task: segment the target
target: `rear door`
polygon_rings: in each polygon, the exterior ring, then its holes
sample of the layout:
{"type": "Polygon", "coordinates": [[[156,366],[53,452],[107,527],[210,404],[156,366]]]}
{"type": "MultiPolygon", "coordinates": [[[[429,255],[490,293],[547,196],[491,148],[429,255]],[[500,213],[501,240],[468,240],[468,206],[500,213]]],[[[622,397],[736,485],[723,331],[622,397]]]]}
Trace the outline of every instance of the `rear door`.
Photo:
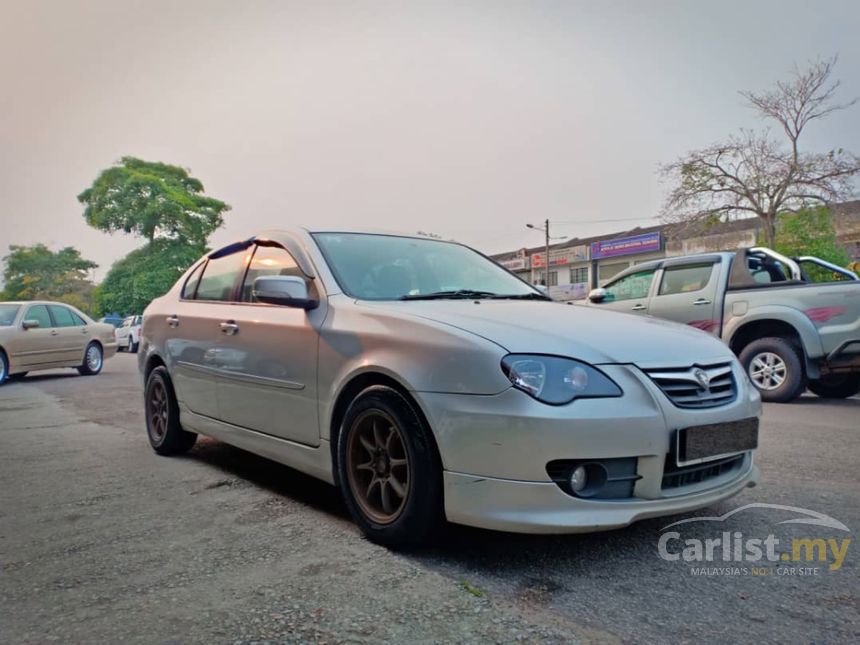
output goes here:
{"type": "Polygon", "coordinates": [[[655,267],[623,276],[605,286],[606,296],[597,306],[630,313],[645,314],[649,313],[649,304],[651,287],[656,273],[655,267]]]}
{"type": "Polygon", "coordinates": [[[222,326],[218,354],[220,368],[219,399],[221,419],[232,424],[307,445],[317,446],[320,442],[318,420],[317,389],[317,357],[319,342],[318,328],[324,317],[325,305],[310,311],[299,308],[258,303],[253,296],[253,283],[256,278],[266,275],[299,276],[307,281],[310,294],[314,293],[315,283],[303,274],[292,255],[279,245],[256,246],[238,297],[239,301],[220,322],[222,326]]]}
{"type": "Polygon", "coordinates": [[[69,365],[79,365],[83,362],[84,351],[89,339],[88,334],[83,331],[72,311],[63,305],[48,305],[55,329],[58,333],[56,337],[58,344],[59,359],[69,365]]]}
{"type": "Polygon", "coordinates": [[[62,354],[60,350],[59,331],[53,328],[53,323],[46,304],[34,304],[28,306],[20,321],[38,321],[38,327],[26,329],[21,326],[12,351],[16,356],[21,366],[30,369],[36,369],[60,363],[62,354]]]}
{"type": "Polygon", "coordinates": [[[682,263],[665,265],[658,276],[659,284],[649,306],[650,315],[689,325],[719,337],[721,324],[721,308],[717,302],[718,286],[720,276],[719,265],[713,261],[700,261],[695,263],[682,263]]]}
{"type": "Polygon", "coordinates": [[[220,322],[231,317],[236,284],[244,272],[246,254],[242,251],[208,260],[190,275],[183,288],[180,298],[161,320],[155,320],[148,324],[162,327],[158,332],[164,335],[166,349],[173,367],[172,375],[178,399],[193,412],[208,417],[219,418],[217,391],[218,366],[217,347],[221,335],[220,322]]]}

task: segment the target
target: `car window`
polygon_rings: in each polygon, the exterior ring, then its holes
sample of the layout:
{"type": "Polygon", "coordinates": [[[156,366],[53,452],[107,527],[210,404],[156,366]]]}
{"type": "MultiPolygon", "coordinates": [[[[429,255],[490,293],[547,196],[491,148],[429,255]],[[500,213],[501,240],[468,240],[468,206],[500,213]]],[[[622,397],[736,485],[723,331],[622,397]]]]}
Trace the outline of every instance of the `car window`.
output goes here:
{"type": "Polygon", "coordinates": [[[24,318],[25,319],[38,321],[40,328],[49,328],[53,326],[53,324],[46,305],[34,305],[29,307],[24,318]]]}
{"type": "Polygon", "coordinates": [[[770,283],[787,281],[791,271],[786,270],[780,262],[768,257],[749,257],[747,260],[749,273],[755,282],[765,284],[770,283]]]}
{"type": "Polygon", "coordinates": [[[20,305],[0,304],[0,327],[7,327],[12,325],[20,308],[20,305]]]}
{"type": "Polygon", "coordinates": [[[667,295],[699,291],[705,288],[709,282],[714,268],[714,264],[707,264],[703,265],[690,265],[670,267],[664,269],[659,291],[659,295],[667,295]]]}
{"type": "Polygon", "coordinates": [[[77,326],[71,311],[65,307],[57,305],[50,305],[49,309],[55,325],[57,327],[68,327],[77,326]]]}
{"type": "Polygon", "coordinates": [[[262,276],[288,276],[305,277],[291,254],[282,247],[274,246],[258,246],[255,251],[248,267],[243,283],[240,300],[244,302],[257,302],[253,296],[253,286],[256,279],[262,276]]]}
{"type": "Polygon", "coordinates": [[[224,301],[233,301],[233,288],[237,279],[244,270],[249,254],[244,252],[237,252],[226,256],[210,259],[206,264],[196,290],[195,300],[224,301]]]}
{"type": "Polygon", "coordinates": [[[604,302],[610,302],[646,298],[655,272],[655,270],[651,269],[630,274],[605,287],[606,295],[604,302]]]}
{"type": "Polygon", "coordinates": [[[83,326],[87,325],[86,321],[84,319],[74,312],[71,312],[77,326],[83,326]]]}
{"type": "Polygon", "coordinates": [[[182,291],[181,297],[184,299],[193,299],[198,286],[203,269],[207,262],[201,262],[199,266],[193,271],[186,281],[182,291]]]}

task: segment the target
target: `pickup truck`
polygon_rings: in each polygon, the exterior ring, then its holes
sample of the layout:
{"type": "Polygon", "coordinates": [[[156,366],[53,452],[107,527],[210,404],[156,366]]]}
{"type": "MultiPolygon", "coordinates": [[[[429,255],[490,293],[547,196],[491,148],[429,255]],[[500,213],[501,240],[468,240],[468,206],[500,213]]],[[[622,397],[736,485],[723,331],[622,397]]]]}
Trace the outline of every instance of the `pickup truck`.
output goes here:
{"type": "Polygon", "coordinates": [[[800,396],[806,388],[819,396],[827,398],[847,398],[860,392],[860,282],[853,272],[809,256],[791,259],[767,248],[757,247],[751,249],[668,258],[635,265],[619,274],[604,287],[592,290],[585,304],[667,319],[693,326],[722,339],[738,356],[745,370],[765,401],[788,402],[800,396]]]}

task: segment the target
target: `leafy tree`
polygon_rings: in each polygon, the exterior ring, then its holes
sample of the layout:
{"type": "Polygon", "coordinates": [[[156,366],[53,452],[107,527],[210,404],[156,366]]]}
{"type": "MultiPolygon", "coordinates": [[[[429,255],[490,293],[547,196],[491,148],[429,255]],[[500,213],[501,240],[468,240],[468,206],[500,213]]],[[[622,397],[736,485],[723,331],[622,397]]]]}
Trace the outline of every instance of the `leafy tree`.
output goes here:
{"type": "Polygon", "coordinates": [[[41,299],[61,301],[75,306],[84,311],[90,311],[94,285],[87,275],[89,271],[97,267],[95,263],[81,257],[80,252],[72,247],[66,247],[54,252],[42,243],[31,246],[10,246],[8,255],[4,257],[5,267],[3,274],[5,286],[0,299],[11,300],[24,300],[41,299]]]}
{"type": "Polygon", "coordinates": [[[150,162],[127,156],[117,164],[101,172],[92,185],[77,196],[78,200],[85,205],[84,216],[89,225],[110,233],[121,231],[145,237],[151,243],[156,239],[179,240],[199,247],[205,245],[207,237],[223,223],[222,214],[231,207],[219,200],[203,195],[204,187],[200,180],[190,176],[186,169],[158,162],[150,162]]]}
{"type": "Polygon", "coordinates": [[[851,257],[838,241],[837,234],[829,210],[822,207],[792,213],[788,212],[779,214],[776,231],[775,249],[785,255],[792,257],[807,255],[815,256],[840,266],[847,266],[851,257]]]}
{"type": "Polygon", "coordinates": [[[128,315],[141,314],[150,301],[166,293],[186,269],[207,250],[201,246],[196,246],[173,240],[157,239],[151,243],[133,251],[113,265],[103,281],[97,288],[94,298],[94,306],[99,315],[115,311],[128,315]]]}
{"type": "Polygon", "coordinates": [[[803,151],[800,146],[801,136],[809,124],[854,104],[856,100],[840,104],[834,101],[839,82],[830,80],[837,58],[812,63],[806,70],[795,69],[790,80],[777,82],[775,88],[764,93],[740,92],[750,105],[763,118],[778,125],[784,136],[782,142],[775,140],[768,131],[760,132],[744,130],[722,142],[703,149],[692,151],[676,161],[662,167],[661,171],[672,185],[663,208],[664,220],[688,223],[707,223],[750,214],[761,217],[766,245],[774,246],[778,214],[849,198],[853,192],[852,180],[860,171],[860,158],[840,148],[823,153],[803,151]]]}

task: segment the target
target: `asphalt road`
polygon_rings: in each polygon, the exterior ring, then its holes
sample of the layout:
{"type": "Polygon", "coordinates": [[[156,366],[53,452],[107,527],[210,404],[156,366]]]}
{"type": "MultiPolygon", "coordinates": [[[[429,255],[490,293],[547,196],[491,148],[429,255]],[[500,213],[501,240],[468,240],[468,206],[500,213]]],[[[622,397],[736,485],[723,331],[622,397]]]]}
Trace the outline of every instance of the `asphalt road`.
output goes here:
{"type": "MultiPolygon", "coordinates": [[[[756,573],[735,571],[750,563],[666,561],[657,554],[661,529],[680,517],[644,521],[626,529],[595,535],[532,537],[456,528],[436,547],[416,553],[394,553],[364,541],[350,521],[334,489],[289,469],[212,440],[201,440],[187,457],[160,458],[147,445],[135,356],[118,355],[98,377],[79,377],[72,370],[46,373],[0,387],[0,643],[78,642],[223,643],[266,641],[365,642],[573,642],[860,642],[859,544],[849,544],[840,569],[831,571],[832,560],[807,563],[765,563],[756,573]],[[693,566],[721,567],[707,575],[694,575],[693,566]]],[[[833,403],[806,396],[796,404],[766,407],[758,461],[763,474],[761,486],[692,516],[716,516],[753,502],[799,507],[832,517],[850,530],[780,521],[809,517],[787,509],[747,508],[721,523],[697,522],[674,528],[686,539],[715,537],[728,530],[743,537],[823,537],[842,545],[860,530],[860,398],[833,403]]]]}

